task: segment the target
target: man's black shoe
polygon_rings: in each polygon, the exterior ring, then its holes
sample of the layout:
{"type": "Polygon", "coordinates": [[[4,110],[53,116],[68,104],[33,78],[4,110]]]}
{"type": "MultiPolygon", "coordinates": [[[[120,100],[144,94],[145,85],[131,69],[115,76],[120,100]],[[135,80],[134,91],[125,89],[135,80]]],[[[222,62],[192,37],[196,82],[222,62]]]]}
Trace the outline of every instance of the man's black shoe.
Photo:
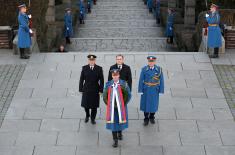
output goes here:
{"type": "Polygon", "coordinates": [[[96,121],[95,120],[91,120],[91,124],[94,124],[92,125],[96,124],[96,121]]]}
{"type": "Polygon", "coordinates": [[[89,121],[89,117],[86,117],[84,122],[87,123],[89,121]]]}
{"type": "Polygon", "coordinates": [[[153,124],[155,124],[155,120],[154,119],[150,119],[150,123],[153,124]]]}
{"type": "Polygon", "coordinates": [[[144,120],[144,121],[143,125],[146,126],[149,124],[149,120],[144,120]]]}

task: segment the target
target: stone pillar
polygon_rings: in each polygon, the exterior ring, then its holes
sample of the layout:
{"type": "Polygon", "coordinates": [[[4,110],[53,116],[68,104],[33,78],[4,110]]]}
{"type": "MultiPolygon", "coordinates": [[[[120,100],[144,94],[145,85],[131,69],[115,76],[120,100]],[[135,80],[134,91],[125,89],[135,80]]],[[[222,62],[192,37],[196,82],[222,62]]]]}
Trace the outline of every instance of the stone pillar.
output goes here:
{"type": "Polygon", "coordinates": [[[176,1],[177,0],[168,0],[168,8],[176,8],[176,3],[177,5],[176,1]]]}
{"type": "Polygon", "coordinates": [[[54,22],[55,20],[55,0],[49,0],[48,9],[47,8],[46,18],[46,22],[54,22]]]}
{"type": "Polygon", "coordinates": [[[185,26],[195,25],[195,0],[185,0],[185,7],[184,22],[185,26]]]}

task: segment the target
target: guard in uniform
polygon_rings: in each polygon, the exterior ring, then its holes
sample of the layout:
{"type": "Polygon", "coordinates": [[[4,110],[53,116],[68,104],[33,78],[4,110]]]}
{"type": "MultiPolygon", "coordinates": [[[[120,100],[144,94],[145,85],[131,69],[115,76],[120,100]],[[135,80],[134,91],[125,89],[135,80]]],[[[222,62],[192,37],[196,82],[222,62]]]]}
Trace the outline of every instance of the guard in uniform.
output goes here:
{"type": "Polygon", "coordinates": [[[155,12],[156,16],[156,23],[159,24],[160,24],[160,8],[161,4],[160,0],[155,0],[156,2],[156,8],[155,12]]]}
{"type": "Polygon", "coordinates": [[[84,19],[85,21],[85,9],[84,0],[79,0],[78,6],[79,4],[79,9],[80,13],[79,14],[79,18],[80,24],[85,24],[84,19]]]}
{"type": "Polygon", "coordinates": [[[69,44],[71,44],[70,38],[73,34],[73,28],[72,19],[71,10],[70,8],[66,8],[65,12],[66,11],[64,18],[64,34],[66,39],[66,43],[69,44]]]}
{"type": "Polygon", "coordinates": [[[219,26],[220,22],[220,16],[218,12],[218,6],[214,4],[212,4],[210,8],[210,13],[208,14],[206,14],[206,19],[208,23],[208,47],[210,48],[214,48],[214,54],[209,56],[211,57],[209,58],[218,58],[219,56],[219,49],[222,45],[222,37],[221,30],[219,26]]]}
{"type": "Polygon", "coordinates": [[[106,127],[107,129],[112,131],[113,139],[114,140],[113,147],[118,147],[118,140],[122,140],[123,138],[122,131],[127,128],[128,128],[128,113],[127,104],[130,100],[131,98],[131,94],[130,90],[126,81],[120,79],[119,69],[114,69],[110,71],[112,75],[112,80],[107,82],[104,89],[103,98],[104,101],[107,106],[106,109],[106,127]]]}
{"type": "Polygon", "coordinates": [[[166,27],[167,25],[166,30],[167,43],[173,44],[173,30],[174,20],[174,16],[173,9],[170,9],[169,7],[168,12],[167,23],[166,27]]]}
{"type": "Polygon", "coordinates": [[[88,13],[91,13],[92,1],[93,0],[87,0],[87,9],[88,13]]]}
{"type": "Polygon", "coordinates": [[[131,69],[128,65],[124,64],[124,56],[122,55],[117,55],[116,58],[116,64],[112,65],[109,70],[108,81],[112,80],[112,75],[110,71],[114,69],[119,69],[120,77],[120,79],[125,81],[127,82],[130,89],[131,91],[132,87],[132,76],[131,69]]]}
{"type": "Polygon", "coordinates": [[[88,65],[83,66],[82,69],[80,77],[79,90],[81,93],[82,91],[82,101],[81,105],[85,110],[86,114],[85,121],[86,124],[88,122],[90,117],[91,117],[91,122],[92,124],[96,124],[95,117],[96,119],[97,109],[99,107],[100,101],[100,93],[102,93],[103,92],[104,80],[102,67],[96,65],[96,56],[94,55],[88,55],[88,65]],[[91,115],[90,112],[90,108],[91,110],[91,115]]]}
{"type": "Polygon", "coordinates": [[[142,68],[139,80],[139,84],[138,91],[141,95],[141,97],[140,110],[144,112],[144,126],[146,126],[149,124],[149,120],[152,124],[155,124],[155,114],[158,110],[159,100],[159,93],[164,93],[164,79],[163,75],[162,68],[156,65],[156,57],[152,56],[149,56],[147,57],[148,61],[148,65],[142,68]]]}
{"type": "Polygon", "coordinates": [[[25,50],[26,48],[30,48],[31,44],[32,44],[31,39],[31,35],[29,34],[34,32],[29,28],[29,18],[27,14],[26,13],[27,9],[25,4],[23,4],[18,6],[19,10],[18,21],[19,25],[18,36],[18,47],[20,51],[20,58],[23,59],[28,59],[31,57],[27,55],[26,56],[25,50]]]}
{"type": "Polygon", "coordinates": [[[147,4],[150,14],[152,12],[153,6],[153,0],[147,0],[147,4]]]}

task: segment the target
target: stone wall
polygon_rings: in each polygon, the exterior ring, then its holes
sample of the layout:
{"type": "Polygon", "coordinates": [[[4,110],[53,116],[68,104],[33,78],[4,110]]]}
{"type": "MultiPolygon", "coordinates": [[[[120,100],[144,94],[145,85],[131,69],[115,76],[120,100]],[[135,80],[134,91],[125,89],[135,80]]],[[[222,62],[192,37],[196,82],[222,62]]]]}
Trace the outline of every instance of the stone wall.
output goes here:
{"type": "MultiPolygon", "coordinates": [[[[33,17],[33,25],[37,30],[37,38],[38,44],[41,50],[47,44],[45,38],[45,37],[47,30],[47,24],[45,20],[45,17],[48,6],[48,0],[31,0],[31,6],[30,10],[33,17]]],[[[15,27],[19,26],[18,25],[17,17],[18,15],[18,9],[17,7],[19,4],[19,0],[0,0],[0,21],[0,25],[9,25],[15,27]]],[[[21,0],[20,2],[23,2],[27,4],[28,6],[28,0],[21,0]]]]}

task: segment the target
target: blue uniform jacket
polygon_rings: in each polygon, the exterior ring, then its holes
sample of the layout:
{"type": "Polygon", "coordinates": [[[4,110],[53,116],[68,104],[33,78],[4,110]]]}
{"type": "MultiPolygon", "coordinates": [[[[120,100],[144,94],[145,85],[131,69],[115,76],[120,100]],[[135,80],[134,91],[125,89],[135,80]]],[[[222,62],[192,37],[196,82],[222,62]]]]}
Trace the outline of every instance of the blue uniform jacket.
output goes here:
{"type": "Polygon", "coordinates": [[[19,13],[18,18],[19,27],[18,34],[18,47],[21,48],[30,48],[31,44],[31,38],[29,30],[30,30],[29,27],[29,19],[27,15],[28,14],[23,13],[19,13]]]}
{"type": "Polygon", "coordinates": [[[69,14],[70,13],[66,13],[64,17],[64,25],[65,23],[64,29],[65,27],[64,33],[65,37],[71,37],[73,34],[73,30],[72,17],[71,13],[69,14]]]}
{"type": "Polygon", "coordinates": [[[162,70],[160,66],[155,65],[153,70],[150,69],[149,66],[146,66],[142,68],[139,80],[139,84],[138,91],[139,93],[143,93],[141,96],[140,109],[141,111],[146,112],[154,113],[154,112],[158,111],[159,99],[159,93],[164,93],[164,78],[162,70]]]}
{"type": "Polygon", "coordinates": [[[147,5],[149,9],[152,9],[153,7],[153,0],[147,0],[147,5]]]}
{"type": "Polygon", "coordinates": [[[167,25],[166,30],[166,37],[174,36],[173,35],[173,30],[174,18],[174,14],[172,13],[170,15],[169,13],[167,19],[167,23],[166,27],[167,25]]]}
{"type": "Polygon", "coordinates": [[[79,0],[78,4],[80,13],[79,12],[79,17],[80,19],[84,19],[85,15],[86,11],[85,13],[85,7],[84,2],[83,2],[80,0],[79,0]]]}
{"type": "Polygon", "coordinates": [[[219,26],[220,22],[220,16],[218,12],[217,12],[213,14],[211,13],[210,12],[209,17],[206,17],[206,19],[209,25],[208,28],[208,47],[211,48],[221,47],[222,45],[222,36],[221,31],[219,26]]]}
{"type": "Polygon", "coordinates": [[[160,0],[156,0],[156,7],[155,14],[157,18],[160,18],[160,7],[161,5],[160,0]]]}
{"type": "MultiPolygon", "coordinates": [[[[107,123],[106,125],[106,129],[113,131],[121,131],[127,128],[128,128],[128,110],[127,105],[126,103],[125,109],[126,107],[126,116],[127,122],[122,124],[119,124],[118,110],[115,107],[114,114],[114,122],[116,123],[107,123]]],[[[128,94],[128,95],[127,104],[130,100],[131,98],[131,94],[130,89],[127,83],[128,82],[122,81],[124,80],[119,80],[120,85],[122,85],[126,87],[128,94]]],[[[108,89],[108,87],[110,87],[114,82],[112,79],[110,82],[109,80],[106,84],[104,89],[106,89],[104,90],[108,89]]]]}

